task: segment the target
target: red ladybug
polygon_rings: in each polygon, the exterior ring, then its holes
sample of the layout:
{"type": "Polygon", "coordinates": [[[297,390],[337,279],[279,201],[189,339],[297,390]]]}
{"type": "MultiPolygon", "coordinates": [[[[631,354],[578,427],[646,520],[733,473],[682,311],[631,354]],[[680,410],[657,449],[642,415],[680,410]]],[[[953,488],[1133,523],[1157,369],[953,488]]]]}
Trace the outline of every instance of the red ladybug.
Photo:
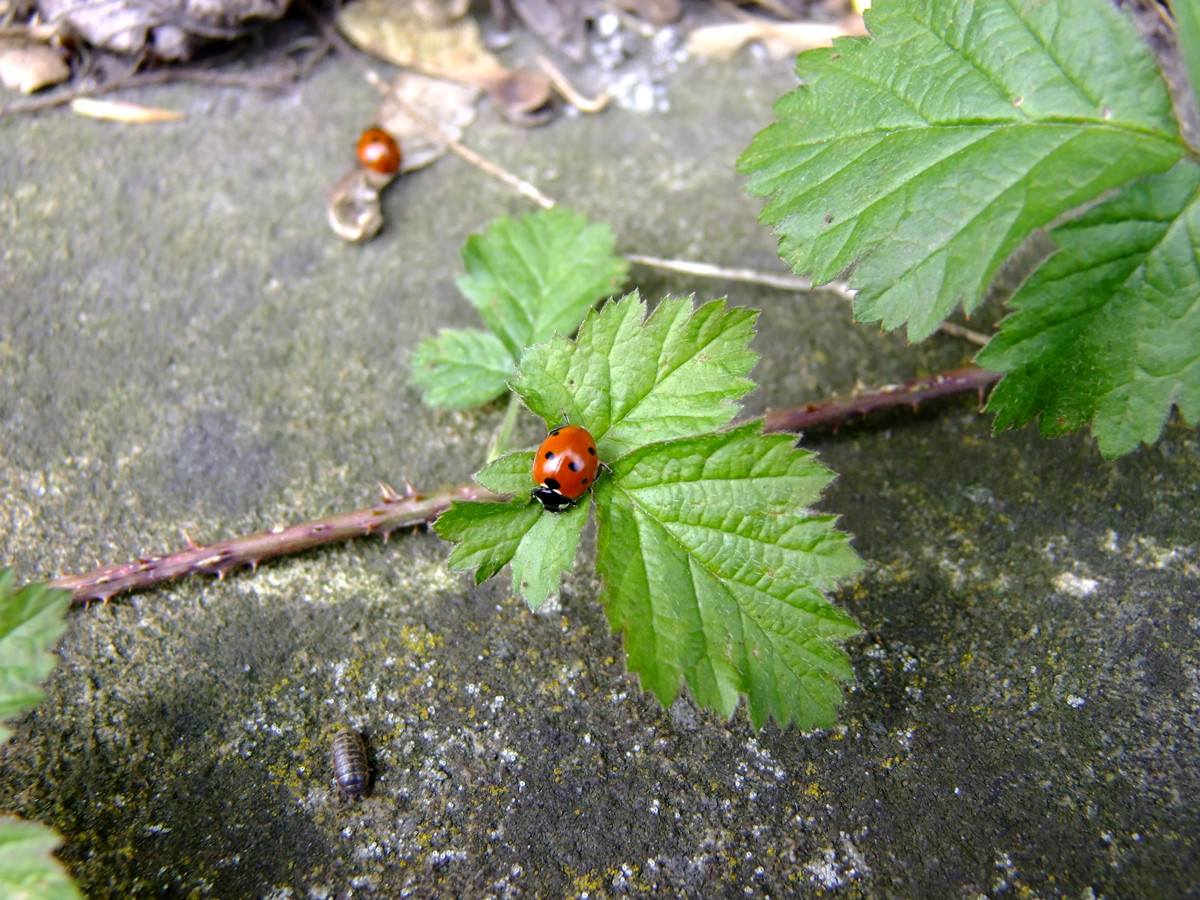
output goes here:
{"type": "Polygon", "coordinates": [[[589,490],[594,481],[599,465],[595,442],[591,434],[582,426],[564,425],[552,430],[537,451],[533,467],[533,479],[540,486],[531,493],[550,512],[561,512],[571,506],[589,490]]]}
{"type": "Polygon", "coordinates": [[[376,127],[365,130],[357,143],[357,153],[360,163],[365,167],[383,175],[390,175],[397,172],[401,164],[401,151],[395,139],[382,129],[376,127]]]}

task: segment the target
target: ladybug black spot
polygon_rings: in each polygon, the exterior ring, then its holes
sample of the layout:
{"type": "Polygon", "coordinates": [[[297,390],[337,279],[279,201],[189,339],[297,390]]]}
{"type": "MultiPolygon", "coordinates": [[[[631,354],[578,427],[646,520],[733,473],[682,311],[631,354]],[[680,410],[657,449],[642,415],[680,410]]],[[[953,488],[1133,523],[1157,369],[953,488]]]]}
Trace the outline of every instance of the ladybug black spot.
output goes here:
{"type": "Polygon", "coordinates": [[[545,454],[545,458],[548,459],[553,459],[555,455],[556,454],[552,451],[547,451],[545,454]]]}
{"type": "Polygon", "coordinates": [[[587,484],[589,479],[587,477],[583,477],[581,484],[585,485],[587,484]]]}
{"type": "Polygon", "coordinates": [[[568,468],[573,472],[580,470],[580,465],[574,461],[570,461],[568,464],[568,468]]]}
{"type": "Polygon", "coordinates": [[[553,491],[558,491],[561,487],[560,483],[555,478],[547,478],[544,483],[544,487],[545,487],[553,491]]]}
{"type": "Polygon", "coordinates": [[[592,446],[588,448],[588,453],[593,456],[594,456],[596,455],[596,451],[594,446],[592,446]]]}

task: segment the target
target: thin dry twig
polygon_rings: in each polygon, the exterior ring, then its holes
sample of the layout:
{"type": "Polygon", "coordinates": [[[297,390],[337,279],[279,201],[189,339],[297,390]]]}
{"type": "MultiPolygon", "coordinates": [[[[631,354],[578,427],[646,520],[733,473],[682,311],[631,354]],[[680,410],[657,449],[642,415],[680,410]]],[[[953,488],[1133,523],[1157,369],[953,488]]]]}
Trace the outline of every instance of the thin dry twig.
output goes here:
{"type": "Polygon", "coordinates": [[[939,326],[939,330],[946,334],[964,339],[980,346],[985,346],[991,341],[989,336],[973,330],[964,326],[949,322],[942,322],[939,326]]]}
{"type": "MultiPolygon", "coordinates": [[[[841,281],[835,281],[816,287],[812,285],[811,279],[789,273],[776,273],[744,268],[733,268],[682,260],[663,259],[635,254],[626,254],[626,258],[634,263],[697,276],[759,284],[784,290],[806,293],[818,290],[833,292],[848,300],[853,300],[856,292],[841,281]]],[[[984,346],[990,341],[990,337],[955,323],[943,322],[937,327],[941,332],[984,346]]]]}
{"type": "Polygon", "coordinates": [[[915,409],[919,403],[960,393],[979,392],[981,404],[984,392],[998,381],[1002,375],[971,365],[950,371],[912,379],[899,385],[891,385],[845,398],[835,398],[790,409],[766,412],[763,432],[798,432],[821,426],[836,426],[851,418],[900,406],[911,406],[915,409]]]}
{"type": "Polygon", "coordinates": [[[404,113],[435,138],[465,160],[490,175],[507,184],[519,193],[545,208],[555,207],[555,201],[540,191],[537,187],[513,174],[468,148],[442,131],[391,89],[390,85],[370,66],[361,60],[353,47],[328,23],[317,15],[306,2],[305,8],[332,45],[359,70],[365,80],[402,109],[404,113]]]}
{"type": "Polygon", "coordinates": [[[582,112],[592,114],[602,111],[609,103],[612,95],[605,89],[595,99],[589,99],[578,92],[560,69],[546,57],[540,54],[535,57],[535,62],[550,79],[556,90],[570,103],[582,112]]]}
{"type": "MultiPolygon", "coordinates": [[[[809,292],[814,290],[811,279],[789,273],[776,273],[746,268],[736,268],[683,260],[665,259],[635,254],[626,254],[627,259],[636,264],[704,277],[754,283],[796,292],[809,292]]],[[[853,294],[842,281],[834,281],[819,289],[832,291],[851,299],[853,294]]]]}

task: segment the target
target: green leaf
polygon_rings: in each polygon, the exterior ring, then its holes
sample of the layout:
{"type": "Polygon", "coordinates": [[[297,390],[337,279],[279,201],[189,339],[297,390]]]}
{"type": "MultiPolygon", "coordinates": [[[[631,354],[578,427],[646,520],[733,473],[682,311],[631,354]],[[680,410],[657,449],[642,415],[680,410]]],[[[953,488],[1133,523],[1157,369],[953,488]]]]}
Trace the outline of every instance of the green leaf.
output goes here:
{"type": "Polygon", "coordinates": [[[0,897],[27,900],[83,900],[83,895],[59,861],[53,857],[52,851],[62,843],[62,837],[54,830],[38,823],[26,821],[12,816],[0,816],[0,897]]]}
{"type": "Polygon", "coordinates": [[[1153,59],[1126,15],[1109,3],[1092,0],[880,0],[866,14],[871,37],[838,39],[833,48],[800,54],[796,69],[802,85],[775,105],[778,122],[758,134],[738,164],[751,178],[746,190],[769,200],[760,218],[780,235],[780,252],[790,266],[821,284],[851,270],[857,318],[894,328],[907,322],[912,341],[929,335],[958,303],[973,311],[996,270],[1030,232],[1131,179],[1168,170],[1183,154],[1167,92],[1153,59]]]}
{"type": "Polygon", "coordinates": [[[532,490],[537,486],[532,477],[532,471],[534,455],[533,451],[517,451],[495,460],[474,476],[474,480],[489,490],[499,494],[512,494],[516,500],[523,495],[527,499],[532,490]]]}
{"type": "Polygon", "coordinates": [[[628,261],[612,253],[616,238],[607,224],[588,225],[586,218],[562,207],[556,207],[512,220],[505,217],[494,220],[483,234],[470,236],[462,252],[466,274],[458,279],[459,289],[474,303],[488,327],[501,339],[513,359],[520,359],[525,347],[547,340],[556,333],[572,334],[594,303],[617,292],[627,275],[628,261]]]}
{"type": "Polygon", "coordinates": [[[413,383],[426,389],[423,399],[430,406],[448,408],[464,408],[488,402],[506,390],[508,380],[516,376],[513,358],[500,340],[491,333],[473,329],[443,329],[437,338],[427,338],[416,347],[410,359],[413,383]]]}
{"type": "Polygon", "coordinates": [[[511,560],[521,540],[543,513],[542,507],[525,497],[522,503],[506,503],[456,502],[436,520],[433,527],[437,534],[445,540],[459,544],[451,554],[448,563],[451,570],[462,571],[476,569],[475,582],[479,584],[496,573],[511,560]]]}
{"type": "Polygon", "coordinates": [[[511,386],[533,412],[550,422],[560,422],[562,409],[572,423],[586,427],[595,438],[601,460],[612,460],[635,448],[659,440],[703,432],[727,424],[740,410],[736,400],[753,389],[753,382],[745,377],[758,358],[749,348],[756,312],[739,308],[726,310],[724,300],[708,303],[693,312],[691,298],[665,298],[647,320],[645,304],[636,292],[587,316],[575,341],[559,336],[548,343],[529,348],[519,366],[520,378],[511,386]]]}
{"type": "MultiPolygon", "coordinates": [[[[57,662],[57,657],[46,651],[58,641],[66,627],[63,617],[70,604],[70,595],[68,591],[50,589],[41,584],[30,584],[13,594],[12,589],[14,577],[12,569],[2,569],[0,573],[0,723],[41,702],[44,693],[40,686],[57,662]]],[[[0,742],[6,742],[13,732],[0,724],[0,742]]]]}
{"type": "Polygon", "coordinates": [[[830,724],[842,699],[839,682],[852,678],[849,660],[833,641],[859,632],[856,622],[829,603],[824,593],[862,567],[846,536],[834,529],[835,517],[806,510],[833,476],[811,453],[794,449],[794,435],[761,435],[761,420],[723,432],[644,446],[612,464],[612,477],[597,484],[598,568],[604,583],[602,598],[612,627],[624,631],[629,666],[665,706],[674,700],[685,678],[696,701],[731,717],[740,693],[747,694],[750,719],[757,729],[772,715],[783,727],[792,720],[804,729],[830,724]]]}
{"type": "Polygon", "coordinates": [[[1194,0],[1176,0],[1170,4],[1175,19],[1177,42],[1192,89],[1193,103],[1200,94],[1200,30],[1200,5],[1194,0]]]}
{"type": "Polygon", "coordinates": [[[531,610],[536,611],[549,597],[558,593],[561,573],[572,569],[590,503],[590,495],[586,495],[578,503],[559,513],[545,513],[525,535],[511,561],[512,582],[531,610]]]}
{"type": "Polygon", "coordinates": [[[1048,437],[1079,428],[1090,420],[1104,456],[1116,456],[1157,439],[1173,404],[1193,423],[1200,417],[1200,209],[1200,166],[1184,161],[1168,173],[1144,179],[1075,220],[1050,232],[1060,248],[1008,302],[1014,314],[1002,322],[1000,332],[976,359],[990,370],[1007,373],[992,393],[987,409],[996,413],[995,429],[1021,425],[1038,416],[1041,432],[1048,437]]]}

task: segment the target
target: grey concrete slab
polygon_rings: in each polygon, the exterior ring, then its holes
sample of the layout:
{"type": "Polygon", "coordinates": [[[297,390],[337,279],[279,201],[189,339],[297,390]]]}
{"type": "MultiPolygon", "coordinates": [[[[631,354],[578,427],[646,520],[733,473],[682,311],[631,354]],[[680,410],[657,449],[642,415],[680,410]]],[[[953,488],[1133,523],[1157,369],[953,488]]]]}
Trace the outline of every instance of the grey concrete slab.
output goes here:
{"type": "MultiPolygon", "coordinates": [[[[814,735],[723,721],[682,699],[664,711],[623,672],[619,639],[608,633],[588,550],[551,614],[533,616],[509,596],[507,574],[480,587],[445,568],[448,548],[427,532],[350,543],[215,579],[193,579],[71,614],[46,702],[24,718],[0,759],[0,808],[54,825],[67,836],[62,855],[91,897],[626,896],[656,889],[669,896],[1172,897],[1197,894],[1200,619],[1197,543],[1200,459],[1195,433],[1172,424],[1161,445],[1106,463],[1086,435],[1046,442],[1029,429],[996,437],[968,399],[806,438],[840,474],[823,507],[840,513],[869,569],[836,597],[867,629],[850,647],[857,677],[837,727],[814,735]],[[366,800],[344,808],[330,788],[329,740],[346,721],[368,736],[375,781],[366,800]]],[[[134,129],[55,112],[0,120],[0,561],[31,581],[182,545],[182,532],[209,541],[367,504],[379,479],[431,489],[464,481],[481,463],[502,404],[453,414],[424,408],[405,377],[411,347],[440,327],[479,324],[454,285],[462,241],[493,217],[530,208],[507,189],[454,157],[404,179],[385,194],[386,230],[368,246],[344,246],[324,225],[323,194],[342,172],[375,99],[348,65],[335,59],[281,94],[171,85],[130,98],[187,112],[182,123],[134,129]]],[[[730,65],[687,64],[665,84],[670,110],[562,119],[541,130],[517,131],[486,108],[466,142],[591,217],[613,224],[623,251],[767,268],[776,255],[732,164],[791,81],[789,66],[742,54],[730,65]]],[[[694,291],[762,309],[751,413],[955,366],[971,348],[944,336],[917,347],[852,323],[843,300],[635,271],[632,282],[650,297],[694,291]]]]}

